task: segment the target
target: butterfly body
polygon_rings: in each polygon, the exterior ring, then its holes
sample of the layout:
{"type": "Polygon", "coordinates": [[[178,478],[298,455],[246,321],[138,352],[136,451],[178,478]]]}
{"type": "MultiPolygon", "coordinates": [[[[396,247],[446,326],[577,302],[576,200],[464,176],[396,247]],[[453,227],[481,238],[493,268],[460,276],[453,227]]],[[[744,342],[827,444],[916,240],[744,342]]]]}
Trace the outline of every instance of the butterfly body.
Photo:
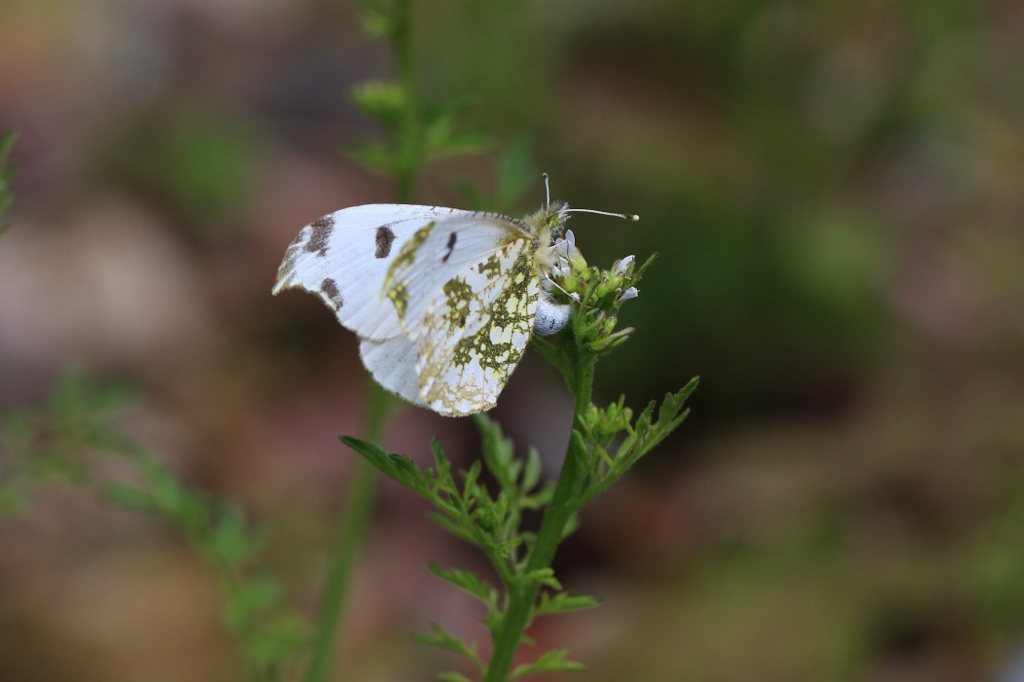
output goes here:
{"type": "Polygon", "coordinates": [[[302,230],[287,250],[273,292],[297,287],[318,295],[336,314],[341,324],[360,336],[360,353],[364,364],[378,382],[401,397],[452,417],[490,409],[525,351],[532,333],[556,333],[569,319],[569,306],[556,303],[547,290],[561,262],[553,241],[565,223],[567,206],[557,202],[521,220],[498,214],[420,205],[376,204],[346,208],[315,221],[302,230]]]}

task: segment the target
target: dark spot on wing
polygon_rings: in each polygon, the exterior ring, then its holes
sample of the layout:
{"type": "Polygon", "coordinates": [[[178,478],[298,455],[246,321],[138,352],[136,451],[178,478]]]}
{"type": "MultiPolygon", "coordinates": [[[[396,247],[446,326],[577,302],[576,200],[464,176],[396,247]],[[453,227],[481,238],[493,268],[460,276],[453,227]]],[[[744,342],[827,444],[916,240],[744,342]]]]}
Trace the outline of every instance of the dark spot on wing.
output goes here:
{"type": "Polygon", "coordinates": [[[388,257],[390,253],[392,245],[395,239],[395,235],[388,225],[384,225],[377,228],[375,239],[376,245],[375,258],[380,259],[388,257]]]}
{"type": "Polygon", "coordinates": [[[329,278],[325,278],[321,283],[320,289],[330,300],[336,309],[341,309],[343,302],[343,300],[337,285],[333,279],[329,278]]]}
{"type": "Polygon", "coordinates": [[[305,251],[309,253],[315,253],[321,257],[326,256],[328,242],[334,227],[334,219],[330,214],[317,220],[310,225],[312,229],[312,233],[309,240],[305,246],[305,251]]]}
{"type": "Polygon", "coordinates": [[[452,232],[447,243],[447,251],[442,260],[443,263],[447,263],[448,260],[452,253],[457,240],[457,232],[452,232]]]}

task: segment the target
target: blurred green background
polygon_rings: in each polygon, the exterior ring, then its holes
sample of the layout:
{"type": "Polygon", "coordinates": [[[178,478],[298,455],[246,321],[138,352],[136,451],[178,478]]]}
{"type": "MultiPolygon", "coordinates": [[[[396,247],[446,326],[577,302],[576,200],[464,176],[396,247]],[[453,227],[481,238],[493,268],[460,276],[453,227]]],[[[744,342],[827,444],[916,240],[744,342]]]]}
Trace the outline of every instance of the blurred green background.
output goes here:
{"type": "MultiPolygon", "coordinates": [[[[538,178],[519,205],[487,207],[521,215],[542,201],[541,169],[551,174],[553,194],[574,206],[640,213],[640,224],[577,214],[571,224],[589,261],[606,265],[628,253],[661,255],[624,315],[634,339],[598,367],[598,392],[610,400],[623,391],[634,408],[701,375],[689,422],[627,480],[590,508],[557,564],[569,588],[601,597],[601,609],[544,623],[531,634],[547,647],[568,647],[595,681],[1023,681],[1024,542],[1024,4],[1010,0],[571,0],[551,1],[418,0],[414,30],[423,98],[460,107],[462,124],[495,134],[487,152],[432,164],[417,187],[418,202],[465,207],[465,186],[491,193],[502,150],[528,147],[538,178]]],[[[353,456],[335,438],[359,430],[366,381],[353,338],[313,296],[269,294],[283,250],[304,224],[344,206],[391,200],[392,188],[348,159],[343,149],[381,134],[348,98],[353,85],[394,73],[388,46],[364,33],[359,5],[347,0],[3,0],[0,4],[0,130],[18,129],[11,231],[0,241],[0,412],[42,405],[68,366],[138,385],[141,398],[122,427],[169,461],[190,484],[244,503],[269,529],[271,561],[307,608],[315,604],[353,456]]],[[[0,680],[221,680],[237,671],[212,578],[172,532],[145,518],[106,511],[92,492],[63,488],[43,494],[25,518],[0,521],[0,680]]],[[[484,639],[474,605],[426,572],[425,561],[473,567],[474,556],[431,526],[407,492],[384,485],[373,536],[359,575],[338,680],[427,680],[442,663],[407,638],[435,619],[458,633],[484,639]]],[[[516,438],[554,459],[562,452],[570,405],[554,371],[529,357],[494,412],[516,438]]],[[[394,423],[388,447],[421,458],[434,433],[468,461],[477,446],[469,424],[407,409],[394,423]]]]}

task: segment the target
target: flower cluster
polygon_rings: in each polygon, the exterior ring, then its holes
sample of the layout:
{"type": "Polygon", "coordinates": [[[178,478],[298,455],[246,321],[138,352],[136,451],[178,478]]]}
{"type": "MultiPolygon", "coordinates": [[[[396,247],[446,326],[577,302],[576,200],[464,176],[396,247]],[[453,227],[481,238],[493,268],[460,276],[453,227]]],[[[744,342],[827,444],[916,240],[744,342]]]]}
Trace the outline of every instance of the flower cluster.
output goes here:
{"type": "Polygon", "coordinates": [[[616,261],[609,270],[603,270],[589,265],[576,246],[574,233],[570,229],[562,236],[555,241],[555,249],[558,260],[555,269],[555,288],[572,302],[577,311],[573,319],[573,328],[579,342],[594,352],[604,353],[623,343],[634,330],[630,327],[615,332],[619,307],[625,302],[639,296],[639,291],[635,285],[656,256],[656,253],[638,269],[634,255],[630,255],[616,261]]]}

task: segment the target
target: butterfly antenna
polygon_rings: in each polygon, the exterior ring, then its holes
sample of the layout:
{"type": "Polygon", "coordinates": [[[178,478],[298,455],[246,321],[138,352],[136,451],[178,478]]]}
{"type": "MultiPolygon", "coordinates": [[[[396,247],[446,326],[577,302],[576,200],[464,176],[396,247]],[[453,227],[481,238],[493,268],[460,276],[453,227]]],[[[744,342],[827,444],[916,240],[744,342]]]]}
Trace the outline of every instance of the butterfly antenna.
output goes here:
{"type": "MultiPolygon", "coordinates": [[[[585,212],[621,218],[634,222],[639,220],[639,216],[635,214],[623,214],[590,209],[570,208],[561,212],[585,212]]],[[[550,194],[549,176],[545,171],[542,175],[545,186],[545,210],[550,210],[551,201],[550,194]]]]}
{"type": "Polygon", "coordinates": [[[639,216],[635,214],[626,214],[602,211],[598,210],[578,208],[569,208],[563,212],[584,212],[622,218],[634,222],[639,220],[639,216]]]}

